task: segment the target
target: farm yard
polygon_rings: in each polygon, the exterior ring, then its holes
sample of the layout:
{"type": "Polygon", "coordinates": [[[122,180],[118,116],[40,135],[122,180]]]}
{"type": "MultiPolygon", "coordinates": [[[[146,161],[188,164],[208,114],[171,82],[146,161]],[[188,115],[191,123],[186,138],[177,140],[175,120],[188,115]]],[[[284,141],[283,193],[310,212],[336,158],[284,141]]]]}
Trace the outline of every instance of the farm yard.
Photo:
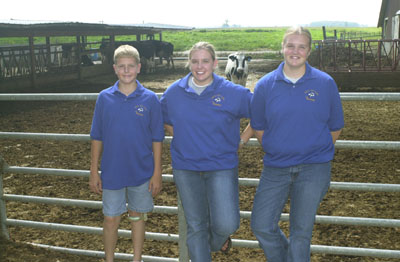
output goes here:
{"type": "MultiPolygon", "coordinates": [[[[15,132],[89,134],[95,101],[57,102],[8,102],[0,101],[0,131],[15,132]]],[[[96,250],[102,250],[102,237],[98,235],[26,228],[22,227],[9,227],[11,241],[0,240],[0,261],[14,262],[21,261],[84,261],[100,261],[102,259],[58,253],[31,246],[25,243],[43,244],[73,248],[96,250]]],[[[9,166],[18,166],[88,170],[90,163],[90,144],[86,142],[66,142],[30,140],[0,140],[0,155],[9,166]]],[[[340,140],[359,140],[400,141],[400,101],[344,101],[345,125],[340,140]]],[[[340,182],[384,183],[400,184],[400,151],[337,149],[332,170],[332,181],[340,182]]],[[[400,219],[400,208],[399,193],[367,192],[330,190],[321,205],[318,215],[392,219],[400,219]]],[[[400,250],[400,228],[333,225],[329,224],[316,224],[313,234],[312,245],[319,245],[400,250]]],[[[87,178],[74,178],[37,175],[7,174],[3,177],[4,194],[12,194],[90,200],[100,200],[100,197],[89,192],[87,178]]],[[[49,222],[56,223],[102,227],[102,210],[58,206],[52,205],[7,202],[7,218],[49,222]]],[[[58,87],[45,87],[35,92],[55,92],[96,93],[109,86],[116,80],[114,75],[106,75],[78,82],[74,81],[63,83],[58,87]]],[[[239,151],[240,160],[239,173],[240,178],[259,178],[262,167],[262,147],[245,147],[239,151]]],[[[174,81],[186,74],[182,66],[175,71],[161,70],[154,74],[143,75],[138,78],[144,86],[160,94],[174,81]]],[[[234,247],[228,255],[219,253],[214,254],[213,261],[223,262],[234,261],[256,262],[265,260],[262,250],[234,247]]],[[[178,216],[154,213],[149,215],[146,231],[178,234],[178,216]]],[[[178,257],[178,247],[177,243],[145,240],[144,255],[168,257],[174,258],[178,257]]],[[[312,261],[347,261],[396,261],[392,259],[316,254],[312,254],[312,261]]],[[[175,186],[171,183],[164,183],[162,192],[155,199],[155,204],[162,206],[177,206],[175,186]]],[[[251,211],[255,188],[240,186],[240,210],[251,211]]],[[[232,239],[256,240],[249,227],[249,220],[242,219],[240,228],[232,239]]],[[[250,71],[246,86],[252,90],[257,80],[265,74],[254,67],[250,71]]],[[[117,247],[117,252],[133,254],[130,239],[120,238],[117,247]]],[[[168,145],[163,148],[163,174],[172,174],[168,145]]],[[[125,217],[121,223],[121,228],[129,230],[129,222],[125,217]]],[[[284,229],[288,234],[288,222],[281,222],[284,229]]],[[[221,67],[217,74],[224,75],[221,67]]],[[[243,121],[242,128],[246,125],[248,121],[243,121]]],[[[288,206],[283,212],[288,212],[288,206]]]]}

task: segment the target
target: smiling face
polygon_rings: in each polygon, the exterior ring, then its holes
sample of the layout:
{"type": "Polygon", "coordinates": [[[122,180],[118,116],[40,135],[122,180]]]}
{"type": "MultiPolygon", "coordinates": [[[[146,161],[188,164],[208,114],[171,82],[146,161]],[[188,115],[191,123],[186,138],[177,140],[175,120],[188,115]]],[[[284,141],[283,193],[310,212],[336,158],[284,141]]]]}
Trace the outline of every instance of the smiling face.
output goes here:
{"type": "Polygon", "coordinates": [[[115,72],[118,77],[119,81],[120,79],[120,84],[125,85],[135,84],[137,76],[140,72],[140,70],[141,64],[138,64],[135,58],[131,57],[121,57],[117,59],[116,64],[113,65],[115,72]]]}
{"type": "Polygon", "coordinates": [[[310,47],[310,41],[308,37],[302,34],[291,34],[286,37],[284,42],[282,46],[283,56],[284,54],[285,67],[289,68],[290,70],[303,69],[305,68],[305,64],[309,55],[311,50],[310,47]]]}
{"type": "Polygon", "coordinates": [[[200,86],[204,86],[210,84],[213,80],[213,72],[217,65],[217,60],[213,58],[211,54],[208,50],[204,49],[200,49],[192,51],[189,61],[189,68],[192,73],[194,82],[200,86]]]}

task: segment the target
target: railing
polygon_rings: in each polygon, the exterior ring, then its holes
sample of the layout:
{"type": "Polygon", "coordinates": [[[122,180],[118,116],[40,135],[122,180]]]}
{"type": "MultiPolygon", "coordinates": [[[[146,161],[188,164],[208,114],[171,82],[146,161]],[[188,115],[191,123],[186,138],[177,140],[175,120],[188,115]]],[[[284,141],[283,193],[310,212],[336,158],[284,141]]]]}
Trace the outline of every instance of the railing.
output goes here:
{"type": "Polygon", "coordinates": [[[392,40],[323,40],[313,41],[314,50],[312,52],[308,60],[314,66],[323,71],[330,72],[351,72],[355,71],[366,72],[391,72],[399,70],[400,53],[399,48],[400,39],[394,39],[392,40]]]}
{"type": "MultiPolygon", "coordinates": [[[[89,177],[89,170],[78,170],[43,168],[8,166],[0,157],[0,225],[3,233],[8,237],[7,226],[18,226],[74,232],[81,232],[91,234],[102,234],[102,228],[76,225],[61,224],[12,219],[7,219],[6,214],[5,201],[12,201],[58,205],[79,207],[83,208],[100,209],[103,204],[99,201],[55,198],[8,194],[4,194],[2,180],[3,174],[13,173],[36,174],[75,177],[89,177]]],[[[179,234],[173,234],[146,232],[145,239],[154,239],[179,243],[179,258],[171,258],[148,256],[143,256],[143,261],[189,261],[186,245],[186,227],[182,209],[178,197],[178,207],[162,206],[155,206],[154,213],[178,214],[179,228],[179,234]]],[[[311,245],[311,252],[337,255],[366,256],[386,258],[400,258],[400,250],[390,250],[331,246],[311,245]]],[[[326,224],[368,226],[391,227],[400,228],[400,219],[386,219],[351,217],[329,216],[318,216],[315,223],[326,224]]],[[[51,101],[58,100],[93,100],[97,99],[97,94],[0,94],[0,101],[20,101],[33,100],[40,101],[47,100],[51,101]]],[[[89,135],[85,134],[21,133],[14,132],[0,132],[0,139],[64,140],[86,142],[90,141],[89,135]]],[[[331,189],[340,190],[370,191],[381,192],[400,192],[400,184],[355,183],[331,182],[331,189]]],[[[336,142],[336,148],[376,149],[395,150],[400,150],[400,141],[356,141],[340,140],[336,142]]],[[[367,100],[385,100],[400,101],[400,93],[341,93],[342,101],[367,100]]],[[[74,249],[38,244],[33,245],[62,252],[97,257],[104,257],[104,252],[90,250],[74,249]]],[[[233,245],[238,247],[259,248],[258,241],[233,239],[233,245]]],[[[239,185],[256,187],[260,179],[240,178],[239,185]]],[[[129,254],[117,253],[115,258],[125,260],[130,260],[134,257],[129,254]]],[[[132,237],[129,230],[119,230],[117,235],[128,238],[132,237]]],[[[172,175],[163,173],[163,182],[173,182],[172,175]]],[[[240,211],[241,218],[250,219],[251,211],[240,211]]],[[[251,139],[248,146],[260,146],[255,139],[251,139]]],[[[284,213],[280,216],[282,221],[288,221],[289,215],[284,213]]],[[[166,137],[165,143],[170,143],[172,137],[166,137]]]]}

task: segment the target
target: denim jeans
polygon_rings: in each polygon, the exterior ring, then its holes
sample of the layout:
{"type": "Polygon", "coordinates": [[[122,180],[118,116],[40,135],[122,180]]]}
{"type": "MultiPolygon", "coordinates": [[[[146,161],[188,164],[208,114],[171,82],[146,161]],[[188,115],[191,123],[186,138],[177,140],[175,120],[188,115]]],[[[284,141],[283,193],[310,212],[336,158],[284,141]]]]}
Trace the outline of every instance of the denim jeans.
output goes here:
{"type": "Polygon", "coordinates": [[[211,252],[220,250],[227,238],[239,228],[240,221],[239,200],[238,173],[238,168],[226,170],[207,171],[173,170],[174,180],[176,184],[182,203],[187,224],[187,244],[190,257],[192,262],[206,262],[211,261],[211,252]]]}
{"type": "Polygon", "coordinates": [[[285,168],[274,168],[264,166],[255,196],[251,220],[251,227],[260,245],[263,250],[268,262],[306,262],[310,261],[310,249],[312,234],[316,213],[320,203],[328,190],[330,184],[331,162],[317,164],[306,164],[285,168]],[[290,236],[288,239],[278,225],[282,211],[288,199],[290,198],[290,236]]]}

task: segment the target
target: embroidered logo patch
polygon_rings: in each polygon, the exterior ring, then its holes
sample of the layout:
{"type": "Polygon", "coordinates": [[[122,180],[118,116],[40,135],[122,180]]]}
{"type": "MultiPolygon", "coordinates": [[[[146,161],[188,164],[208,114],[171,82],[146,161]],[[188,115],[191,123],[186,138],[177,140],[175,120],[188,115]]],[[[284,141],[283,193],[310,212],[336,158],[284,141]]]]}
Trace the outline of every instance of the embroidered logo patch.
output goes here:
{"type": "Polygon", "coordinates": [[[136,105],[135,108],[135,113],[140,116],[144,116],[144,112],[148,110],[147,109],[145,106],[141,105],[136,105]]]}
{"type": "Polygon", "coordinates": [[[319,95],[317,91],[309,89],[310,90],[306,90],[305,93],[304,91],[306,100],[310,101],[315,102],[316,98],[317,100],[318,95],[319,95]]]}
{"type": "Polygon", "coordinates": [[[222,104],[225,98],[221,95],[217,94],[218,95],[215,95],[211,98],[212,102],[213,105],[216,106],[222,106],[222,104]]]}

